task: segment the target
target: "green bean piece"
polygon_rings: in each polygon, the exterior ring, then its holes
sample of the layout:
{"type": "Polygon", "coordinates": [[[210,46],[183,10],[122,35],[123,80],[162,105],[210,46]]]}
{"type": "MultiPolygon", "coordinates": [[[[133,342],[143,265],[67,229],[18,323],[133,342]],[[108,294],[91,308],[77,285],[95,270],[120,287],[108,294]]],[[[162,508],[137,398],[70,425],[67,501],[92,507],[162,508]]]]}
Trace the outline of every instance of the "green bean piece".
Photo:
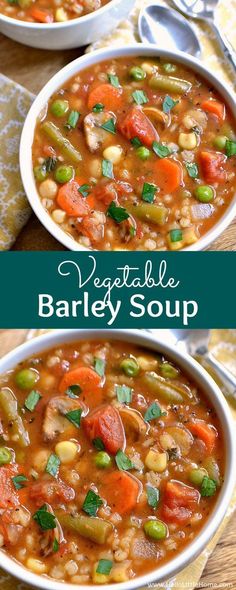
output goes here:
{"type": "Polygon", "coordinates": [[[80,153],[71,143],[68,139],[63,136],[59,128],[53,123],[49,121],[45,121],[41,127],[43,131],[52,142],[58,147],[59,147],[62,153],[69,158],[74,162],[77,163],[83,159],[80,153]]]}
{"type": "Polygon", "coordinates": [[[80,515],[74,517],[61,511],[56,511],[55,515],[62,527],[63,527],[84,537],[97,544],[102,545],[106,542],[113,529],[113,525],[111,523],[100,518],[80,515]]]}
{"type": "Polygon", "coordinates": [[[170,403],[183,403],[184,399],[189,399],[188,391],[175,384],[170,383],[165,381],[165,379],[159,375],[153,372],[146,372],[143,378],[143,381],[146,386],[149,387],[152,392],[165,402],[170,403]]]}
{"type": "Polygon", "coordinates": [[[67,183],[68,182],[73,178],[74,174],[74,170],[72,166],[69,166],[63,165],[61,166],[60,166],[55,170],[54,177],[57,182],[61,184],[67,183]]]}
{"type": "Polygon", "coordinates": [[[9,464],[10,463],[12,459],[12,455],[10,450],[8,448],[4,447],[0,447],[0,466],[5,464],[9,464]]]}
{"type": "Polygon", "coordinates": [[[224,151],[226,144],[226,143],[228,139],[227,137],[223,135],[220,135],[214,138],[213,144],[215,148],[221,151],[224,151]]]}
{"type": "Polygon", "coordinates": [[[68,112],[69,108],[69,104],[67,100],[63,100],[59,99],[57,100],[55,100],[51,105],[50,110],[54,116],[58,117],[58,118],[62,117],[68,112]]]}
{"type": "Polygon", "coordinates": [[[198,199],[197,200],[203,203],[208,203],[212,201],[214,197],[214,192],[213,188],[207,185],[201,185],[196,188],[194,192],[194,196],[198,199]]]}
{"type": "Polygon", "coordinates": [[[208,474],[206,470],[207,469],[199,468],[195,468],[190,471],[188,475],[191,483],[197,486],[201,486],[203,480],[208,474]]]}
{"type": "Polygon", "coordinates": [[[105,452],[105,451],[101,451],[97,453],[95,459],[95,464],[97,468],[104,469],[110,467],[112,462],[111,458],[108,453],[105,452]]]}
{"type": "Polygon", "coordinates": [[[207,472],[208,476],[216,482],[217,486],[219,486],[221,485],[221,481],[220,472],[219,466],[216,460],[212,457],[209,457],[205,459],[203,463],[203,466],[207,472]]]}
{"type": "Polygon", "coordinates": [[[33,369],[23,369],[18,372],[17,373],[15,377],[15,382],[17,386],[21,389],[25,390],[26,389],[32,389],[38,380],[39,376],[37,372],[32,370],[33,369]]]}
{"type": "Polygon", "coordinates": [[[166,223],[168,215],[168,210],[165,206],[143,203],[136,205],[130,205],[126,206],[129,213],[135,217],[143,221],[147,221],[162,226],[166,223]]]}
{"type": "Polygon", "coordinates": [[[155,519],[145,522],[144,527],[144,531],[147,537],[148,537],[154,540],[162,540],[166,538],[167,534],[167,528],[165,524],[161,521],[156,519],[154,520],[155,519]]]}
{"type": "Polygon", "coordinates": [[[151,155],[151,151],[147,148],[144,146],[140,146],[136,151],[137,156],[142,160],[148,160],[151,155]]]}
{"type": "Polygon", "coordinates": [[[131,77],[136,81],[141,81],[145,79],[146,77],[146,73],[142,68],[138,66],[135,66],[131,68],[129,72],[131,77]]]}
{"type": "Polygon", "coordinates": [[[168,363],[162,363],[160,366],[160,370],[162,375],[164,378],[173,379],[177,378],[179,373],[177,369],[170,364],[168,363]]]}
{"type": "Polygon", "coordinates": [[[11,423],[11,434],[13,438],[14,436],[14,441],[18,443],[20,447],[24,448],[30,444],[29,436],[27,431],[26,431],[21,417],[19,417],[17,400],[14,395],[12,391],[8,388],[4,388],[0,390],[0,408],[6,420],[11,423]]]}
{"type": "Polygon", "coordinates": [[[135,358],[126,358],[124,359],[123,359],[120,365],[120,367],[127,376],[132,377],[136,377],[139,373],[139,366],[135,358]]]}
{"type": "Polygon", "coordinates": [[[155,74],[150,78],[149,84],[152,88],[167,92],[179,94],[184,94],[191,90],[192,84],[186,80],[180,79],[174,77],[155,74]]]}

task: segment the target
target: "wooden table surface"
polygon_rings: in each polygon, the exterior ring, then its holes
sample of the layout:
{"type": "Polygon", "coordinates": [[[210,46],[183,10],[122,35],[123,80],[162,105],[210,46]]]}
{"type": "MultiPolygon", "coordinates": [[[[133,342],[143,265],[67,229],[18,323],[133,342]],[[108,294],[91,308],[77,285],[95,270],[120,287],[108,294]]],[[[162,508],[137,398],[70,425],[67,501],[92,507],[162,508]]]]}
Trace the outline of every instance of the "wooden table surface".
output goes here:
{"type": "MultiPolygon", "coordinates": [[[[0,34],[0,43],[1,65],[2,73],[14,80],[36,94],[53,75],[60,69],[69,62],[78,57],[83,53],[83,49],[77,49],[59,52],[53,51],[39,50],[27,47],[14,42],[0,34]]],[[[45,230],[36,217],[32,214],[31,218],[21,232],[14,246],[13,250],[64,250],[65,248],[61,245],[45,230]]],[[[236,219],[231,225],[214,243],[211,247],[211,250],[230,250],[236,251],[236,219]]]]}
{"type": "MultiPolygon", "coordinates": [[[[199,583],[199,588],[208,588],[212,590],[236,590],[236,514],[235,514],[226,529],[222,537],[208,561],[199,583]]],[[[0,358],[6,353],[24,341],[27,335],[27,330],[0,330],[0,358]]],[[[1,587],[1,580],[0,582],[0,589],[1,587]]]]}

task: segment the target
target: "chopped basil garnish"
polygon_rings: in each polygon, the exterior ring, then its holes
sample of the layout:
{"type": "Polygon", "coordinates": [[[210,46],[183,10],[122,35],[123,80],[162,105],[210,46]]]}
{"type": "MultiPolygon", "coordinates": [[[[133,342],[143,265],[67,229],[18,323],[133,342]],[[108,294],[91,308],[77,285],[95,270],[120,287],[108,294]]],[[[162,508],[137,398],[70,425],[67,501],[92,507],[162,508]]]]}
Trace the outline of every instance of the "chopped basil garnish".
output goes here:
{"type": "Polygon", "coordinates": [[[80,386],[75,384],[76,385],[72,385],[65,391],[66,395],[72,399],[76,399],[82,391],[81,387],[80,386]]]}
{"type": "Polygon", "coordinates": [[[55,477],[57,476],[60,464],[60,460],[58,456],[54,454],[51,454],[48,459],[45,471],[52,476],[55,477]]]}
{"type": "Polygon", "coordinates": [[[91,490],[89,490],[87,494],[82,507],[83,511],[87,513],[90,516],[96,516],[97,511],[99,507],[103,505],[103,502],[101,498],[96,493],[91,490]]]}
{"type": "Polygon", "coordinates": [[[169,232],[170,238],[171,243],[176,242],[182,241],[183,235],[182,231],[178,229],[174,229],[169,232]]]}
{"type": "Polygon", "coordinates": [[[138,147],[137,148],[142,146],[143,145],[141,141],[140,141],[138,137],[133,137],[135,138],[131,139],[131,143],[134,147],[138,147]]]}
{"type": "Polygon", "coordinates": [[[136,228],[132,225],[130,228],[129,232],[131,237],[135,237],[137,232],[136,233],[136,228]]]}
{"type": "Polygon", "coordinates": [[[48,506],[44,505],[42,507],[38,509],[32,517],[37,523],[41,528],[43,530],[49,530],[54,529],[56,528],[55,515],[50,512],[47,511],[47,507],[48,506]]]}
{"type": "Polygon", "coordinates": [[[15,488],[15,489],[19,490],[25,487],[25,482],[28,481],[27,477],[23,475],[17,475],[19,476],[14,476],[12,479],[13,484],[15,488]]]}
{"type": "Polygon", "coordinates": [[[157,186],[153,184],[145,183],[144,182],[142,194],[142,199],[147,202],[152,203],[153,203],[156,191],[157,191],[157,186]]]}
{"type": "Polygon", "coordinates": [[[116,75],[108,74],[108,79],[111,85],[115,87],[115,88],[119,88],[120,86],[119,79],[116,75]]]}
{"type": "Polygon", "coordinates": [[[147,485],[147,497],[148,505],[153,508],[157,508],[160,498],[160,494],[159,490],[155,488],[150,485],[147,485]]]}
{"type": "Polygon", "coordinates": [[[114,119],[111,118],[100,127],[111,134],[115,134],[116,132],[115,124],[114,119]]]}
{"type": "Polygon", "coordinates": [[[113,167],[113,163],[109,160],[102,159],[102,172],[103,176],[109,178],[113,179],[114,178],[113,167]]]}
{"type": "Polygon", "coordinates": [[[132,400],[132,389],[129,387],[125,385],[119,386],[121,385],[117,385],[116,388],[116,392],[117,398],[120,403],[130,403],[132,400]]]}
{"type": "Polygon", "coordinates": [[[100,451],[100,450],[104,450],[105,448],[105,446],[101,438],[97,437],[92,440],[92,443],[95,448],[100,451]]]}
{"type": "Polygon", "coordinates": [[[53,546],[52,549],[55,554],[59,549],[59,543],[57,539],[55,538],[53,542],[53,546]]]}
{"type": "Polygon", "coordinates": [[[55,157],[50,157],[46,158],[43,164],[44,167],[45,165],[46,173],[47,171],[49,173],[55,169],[57,162],[57,158],[55,157]]]}
{"type": "Polygon", "coordinates": [[[171,153],[170,149],[166,146],[156,141],[154,141],[152,146],[153,148],[154,153],[161,158],[163,158],[171,154],[171,153]]]}
{"type": "Polygon", "coordinates": [[[71,111],[68,117],[67,123],[66,123],[65,127],[67,127],[69,129],[75,128],[79,119],[80,115],[81,114],[77,111],[71,111]]]}
{"type": "Polygon", "coordinates": [[[225,149],[227,157],[232,157],[230,156],[236,155],[236,141],[228,140],[227,140],[225,145],[225,149]]]}
{"type": "Polygon", "coordinates": [[[65,416],[72,424],[78,428],[80,428],[80,424],[81,420],[82,410],[80,409],[75,409],[65,414],[65,416]]]}
{"type": "Polygon", "coordinates": [[[201,486],[200,492],[202,497],[209,497],[213,496],[216,492],[217,488],[217,485],[215,481],[207,476],[206,475],[203,479],[201,486]]]}
{"type": "Polygon", "coordinates": [[[92,108],[93,112],[98,113],[102,112],[104,109],[104,105],[101,103],[96,103],[98,104],[94,105],[93,110],[92,108]]]}
{"type": "Polygon", "coordinates": [[[169,96],[167,95],[164,99],[162,107],[164,113],[169,113],[179,102],[179,100],[175,101],[169,96]]]}
{"type": "Polygon", "coordinates": [[[105,372],[105,361],[102,359],[95,357],[94,360],[94,368],[97,374],[101,377],[103,377],[105,372]]]}
{"type": "Polygon", "coordinates": [[[189,176],[194,179],[198,177],[198,173],[199,173],[198,167],[196,163],[192,163],[188,162],[186,164],[186,168],[189,176]]]}
{"type": "Polygon", "coordinates": [[[91,188],[89,184],[84,184],[82,185],[81,185],[79,189],[78,190],[78,191],[82,196],[86,198],[89,194],[91,190],[91,188]]]}
{"type": "Polygon", "coordinates": [[[97,566],[96,573],[104,574],[105,575],[109,575],[113,565],[113,562],[107,559],[100,559],[97,566]]]}
{"type": "Polygon", "coordinates": [[[29,410],[31,412],[33,412],[35,408],[42,396],[36,391],[34,390],[32,390],[29,394],[25,400],[24,404],[25,408],[29,410]]]}
{"type": "Polygon", "coordinates": [[[122,450],[118,450],[117,455],[116,453],[115,459],[117,466],[119,470],[129,470],[134,468],[133,464],[129,458],[122,450]]]}
{"type": "Polygon", "coordinates": [[[117,206],[114,201],[112,201],[107,210],[107,215],[110,217],[119,224],[120,223],[129,218],[129,214],[126,210],[125,208],[117,206]]]}
{"type": "Polygon", "coordinates": [[[132,93],[132,96],[137,105],[140,105],[148,103],[148,98],[145,92],[141,90],[137,90],[132,93]]]}
{"type": "Polygon", "coordinates": [[[144,416],[144,420],[147,422],[160,417],[163,415],[161,408],[155,401],[154,403],[149,406],[144,416]]]}

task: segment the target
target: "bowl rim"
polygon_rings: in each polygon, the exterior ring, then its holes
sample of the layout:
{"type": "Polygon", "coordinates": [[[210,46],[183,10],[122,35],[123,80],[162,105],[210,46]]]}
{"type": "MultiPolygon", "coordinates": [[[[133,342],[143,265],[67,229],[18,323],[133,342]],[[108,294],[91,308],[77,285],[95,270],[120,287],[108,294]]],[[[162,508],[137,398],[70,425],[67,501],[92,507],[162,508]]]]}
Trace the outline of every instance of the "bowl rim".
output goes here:
{"type": "MultiPolygon", "coordinates": [[[[26,342],[11,351],[0,360],[0,373],[4,373],[14,368],[17,363],[25,359],[30,355],[41,352],[63,343],[74,342],[78,340],[88,340],[101,339],[121,340],[145,347],[151,350],[161,351],[173,360],[197,382],[213,405],[220,421],[225,440],[226,462],[224,483],[214,509],[206,523],[197,536],[183,551],[168,563],[153,571],[129,581],[116,584],[101,585],[101,590],[133,590],[156,582],[157,584],[171,578],[193,561],[204,549],[216,532],[222,521],[228,508],[233,493],[235,482],[235,474],[234,470],[236,455],[236,448],[233,422],[229,407],[217,384],[201,365],[186,353],[180,350],[174,345],[165,341],[155,333],[155,335],[143,330],[128,330],[106,329],[101,330],[75,329],[51,331],[26,342]]],[[[0,550],[0,565],[4,570],[25,582],[43,590],[74,590],[75,585],[66,582],[59,582],[44,576],[40,576],[31,572],[0,550]]],[[[90,586],[81,584],[75,586],[82,590],[88,590],[90,586]]]]}
{"type": "Polygon", "coordinates": [[[25,21],[7,16],[0,12],[0,21],[4,22],[8,24],[12,24],[17,27],[25,28],[31,30],[44,31],[61,30],[59,29],[69,28],[80,23],[84,24],[89,26],[91,20],[97,17],[101,16],[112,7],[118,6],[122,0],[109,0],[108,3],[96,10],[83,16],[74,18],[64,22],[42,23],[31,22],[25,21]]]}
{"type": "MultiPolygon", "coordinates": [[[[41,90],[35,99],[26,117],[21,136],[19,155],[21,177],[27,197],[32,208],[41,222],[50,234],[64,246],[72,251],[96,251],[96,249],[88,249],[80,244],[57,224],[43,207],[34,181],[32,169],[32,143],[29,137],[33,140],[33,136],[38,116],[52,94],[71,77],[77,73],[95,64],[111,59],[133,56],[154,57],[160,57],[178,62],[191,69],[201,76],[216,89],[219,94],[224,98],[232,113],[236,123],[236,97],[233,91],[224,81],[218,80],[215,74],[198,59],[179,51],[167,51],[152,45],[136,43],[122,47],[100,49],[84,55],[72,61],[54,75],[41,90]]],[[[207,232],[194,244],[184,248],[181,252],[204,250],[223,232],[234,219],[236,212],[236,191],[233,199],[223,214],[212,228],[207,232]]]]}

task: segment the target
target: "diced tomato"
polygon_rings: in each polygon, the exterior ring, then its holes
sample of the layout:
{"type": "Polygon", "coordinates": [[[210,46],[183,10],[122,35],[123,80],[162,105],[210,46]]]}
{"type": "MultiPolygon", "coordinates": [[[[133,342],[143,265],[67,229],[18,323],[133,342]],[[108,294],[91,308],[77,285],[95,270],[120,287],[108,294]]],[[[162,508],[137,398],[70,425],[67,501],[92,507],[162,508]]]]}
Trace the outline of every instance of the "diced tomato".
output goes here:
{"type": "Polygon", "coordinates": [[[100,84],[93,89],[91,91],[88,98],[88,108],[92,110],[96,104],[101,104],[104,106],[105,110],[115,112],[121,108],[122,104],[122,98],[123,90],[121,87],[117,88],[107,83],[103,83],[105,84],[100,84]]]}
{"type": "Polygon", "coordinates": [[[54,157],[56,156],[56,152],[54,148],[52,146],[48,145],[44,145],[43,148],[43,152],[46,157],[54,157]]]}
{"type": "Polygon", "coordinates": [[[137,503],[140,491],[140,484],[138,480],[131,475],[123,471],[116,471],[104,476],[102,486],[102,496],[107,500],[108,504],[114,512],[117,512],[121,515],[129,513],[134,509],[137,503]]]}
{"type": "Polygon", "coordinates": [[[226,155],[217,152],[207,151],[201,151],[199,155],[199,160],[202,173],[203,177],[206,182],[210,184],[219,183],[223,183],[226,179],[226,172],[224,168],[224,165],[226,161],[226,155]]]}
{"type": "Polygon", "coordinates": [[[220,101],[213,99],[208,99],[210,100],[205,100],[201,105],[202,109],[207,112],[214,114],[219,120],[223,121],[225,118],[226,111],[224,103],[221,103],[220,101]]]}
{"type": "Polygon", "coordinates": [[[52,13],[44,9],[39,8],[35,6],[32,6],[30,10],[30,15],[36,22],[45,23],[52,23],[54,19],[52,13]]]}
{"type": "Polygon", "coordinates": [[[129,141],[137,137],[142,143],[148,147],[152,147],[153,142],[159,140],[158,134],[154,126],[139,106],[132,106],[128,112],[123,120],[118,125],[118,129],[129,141]]]}
{"type": "Polygon", "coordinates": [[[217,431],[211,426],[202,421],[196,421],[188,424],[187,426],[191,433],[195,436],[201,439],[204,443],[208,452],[211,453],[214,449],[216,444],[217,436],[217,431]]]}
{"type": "Polygon", "coordinates": [[[57,506],[65,502],[65,503],[69,502],[73,500],[75,496],[75,491],[61,480],[51,479],[40,480],[42,481],[37,481],[30,487],[29,492],[29,497],[35,501],[36,506],[40,506],[46,502],[53,506],[51,507],[57,506]]]}
{"type": "Polygon", "coordinates": [[[104,235],[104,223],[102,223],[98,220],[96,216],[92,214],[91,216],[86,216],[80,224],[78,224],[78,228],[77,229],[82,232],[82,234],[88,237],[91,241],[91,242],[95,244],[103,239],[104,235]]]}
{"type": "Polygon", "coordinates": [[[20,504],[19,496],[13,484],[12,479],[17,473],[17,467],[11,466],[2,466],[0,469],[0,508],[6,509],[9,508],[14,508],[20,504]]]}
{"type": "Polygon", "coordinates": [[[193,511],[198,503],[200,498],[200,495],[198,491],[194,489],[179,482],[171,480],[172,481],[167,482],[163,496],[163,500],[162,513],[164,520],[171,522],[183,523],[189,520],[191,516],[193,511]]]}
{"type": "Polygon", "coordinates": [[[91,198],[91,195],[87,197],[82,196],[79,192],[80,187],[87,183],[80,179],[76,179],[69,182],[60,187],[58,193],[57,198],[57,202],[60,207],[66,212],[68,216],[79,217],[84,217],[89,214],[90,211],[94,204],[93,198],[91,198]]]}
{"type": "Polygon", "coordinates": [[[59,392],[64,393],[70,386],[75,385],[80,385],[83,391],[91,390],[95,387],[100,386],[101,378],[96,371],[89,367],[83,366],[82,367],[78,367],[69,371],[65,373],[60,382],[59,387],[59,392]]]}
{"type": "Polygon", "coordinates": [[[97,409],[84,418],[83,423],[85,431],[91,441],[96,438],[101,438],[106,450],[112,454],[116,454],[119,449],[123,449],[125,445],[125,434],[124,429],[118,410],[114,407],[110,405],[105,405],[98,409],[97,409]]]}
{"type": "Polygon", "coordinates": [[[166,504],[164,504],[162,510],[162,516],[164,520],[164,521],[182,524],[184,524],[190,519],[192,515],[192,511],[187,508],[183,507],[175,507],[171,508],[166,504]]]}
{"type": "Polygon", "coordinates": [[[133,188],[130,184],[120,181],[116,181],[118,182],[113,182],[101,183],[96,187],[93,193],[95,198],[104,203],[104,205],[109,206],[112,201],[118,203],[118,198],[123,196],[125,194],[129,194],[133,192],[133,188]]]}

